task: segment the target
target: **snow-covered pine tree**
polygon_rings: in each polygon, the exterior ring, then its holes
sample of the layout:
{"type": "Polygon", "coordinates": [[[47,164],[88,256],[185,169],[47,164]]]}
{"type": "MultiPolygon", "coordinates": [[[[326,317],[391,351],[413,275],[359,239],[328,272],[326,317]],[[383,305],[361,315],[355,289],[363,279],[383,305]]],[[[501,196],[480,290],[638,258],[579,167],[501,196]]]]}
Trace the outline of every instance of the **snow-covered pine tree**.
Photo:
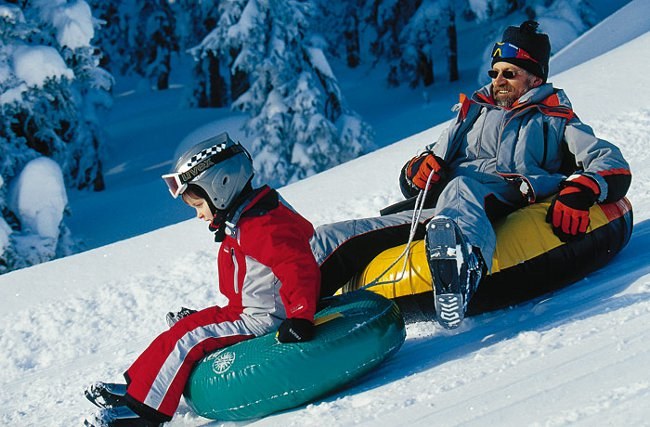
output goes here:
{"type": "Polygon", "coordinates": [[[89,5],[83,0],[70,3],[64,0],[31,0],[24,9],[24,18],[38,29],[26,39],[18,40],[14,47],[13,65],[15,74],[23,81],[27,88],[23,95],[23,101],[27,100],[22,114],[26,114],[22,128],[14,126],[15,130],[20,129],[27,139],[29,145],[41,154],[51,157],[61,165],[67,184],[79,189],[90,188],[99,192],[104,187],[100,156],[99,112],[108,108],[112,102],[109,92],[113,83],[113,77],[99,66],[99,57],[91,42],[94,35],[94,19],[89,5]],[[68,68],[60,79],[47,78],[48,65],[41,53],[49,47],[56,51],[63,60],[63,67],[68,68]],[[40,60],[47,64],[36,73],[36,67],[41,65],[40,60]]]}
{"type": "Polygon", "coordinates": [[[199,2],[188,0],[175,1],[165,0],[114,0],[109,2],[102,0],[88,0],[102,25],[95,42],[103,54],[102,62],[114,73],[126,76],[135,74],[148,79],[156,89],[163,90],[169,87],[172,55],[178,52],[180,48],[181,38],[190,38],[189,45],[195,45],[194,30],[189,26],[207,9],[206,4],[217,2],[209,0],[199,2]],[[177,26],[177,18],[181,19],[181,25],[177,26]],[[186,22],[189,15],[192,22],[186,22]]]}
{"type": "Polygon", "coordinates": [[[530,17],[537,20],[542,24],[548,23],[544,28],[550,33],[554,30],[553,25],[567,25],[574,31],[567,34],[564,40],[559,40],[556,35],[555,42],[556,46],[552,52],[556,52],[578,36],[596,24],[596,18],[594,10],[590,0],[555,0],[551,5],[541,0],[537,0],[534,4],[529,6],[526,10],[530,17]]]}
{"type": "Polygon", "coordinates": [[[373,29],[376,35],[370,46],[370,52],[379,60],[386,60],[389,64],[389,70],[387,78],[389,85],[396,86],[402,83],[401,77],[400,66],[402,55],[402,49],[400,37],[404,29],[419,7],[422,0],[368,0],[366,8],[368,12],[366,19],[367,24],[373,29]]]}
{"type": "MultiPolygon", "coordinates": [[[[365,0],[365,22],[375,34],[370,46],[370,53],[379,61],[386,61],[389,65],[387,80],[391,87],[406,83],[413,87],[420,85],[427,86],[435,82],[434,59],[444,59],[447,66],[447,75],[450,82],[458,79],[458,62],[456,32],[456,10],[463,10],[463,19],[480,23],[504,18],[515,12],[524,12],[529,18],[539,20],[544,28],[545,20],[548,25],[543,29],[552,36],[554,49],[565,45],[594,24],[594,12],[588,0],[530,0],[524,1],[506,0],[365,0]]],[[[336,6],[331,6],[332,16],[337,16],[347,2],[342,2],[336,6]]],[[[329,39],[341,40],[336,32],[329,39]]],[[[499,33],[504,29],[500,27],[494,31],[499,33]]]]}
{"type": "Polygon", "coordinates": [[[459,80],[458,57],[458,51],[457,34],[455,5],[451,2],[448,6],[449,15],[448,13],[447,32],[447,39],[449,44],[447,57],[448,65],[448,76],[450,83],[459,80]]]}
{"type": "Polygon", "coordinates": [[[246,123],[245,130],[252,139],[252,150],[259,179],[277,185],[297,180],[353,158],[368,150],[371,144],[371,129],[345,103],[336,80],[323,52],[324,41],[310,32],[309,19],[312,3],[293,0],[240,0],[231,2],[229,10],[223,10],[218,25],[194,51],[202,54],[212,52],[228,65],[231,76],[238,72],[247,75],[251,85],[233,104],[234,108],[250,113],[251,117],[246,123]]]}
{"type": "Polygon", "coordinates": [[[130,64],[129,58],[131,54],[130,49],[129,40],[130,28],[128,24],[130,15],[124,7],[124,0],[115,0],[111,1],[97,0],[87,0],[100,24],[100,26],[92,43],[97,46],[101,52],[100,66],[108,70],[114,74],[123,74],[130,64]]]}
{"type": "Polygon", "coordinates": [[[362,49],[362,25],[366,18],[365,0],[342,0],[334,2],[327,0],[315,0],[315,6],[317,11],[311,25],[315,32],[322,35],[327,42],[327,53],[339,58],[345,58],[345,61],[350,68],[355,68],[361,63],[362,49]]]}
{"type": "Polygon", "coordinates": [[[150,79],[158,90],[164,90],[169,88],[169,78],[171,71],[171,56],[179,50],[178,37],[175,31],[176,19],[168,0],[136,0],[135,26],[131,27],[132,37],[130,41],[131,49],[132,70],[137,74],[150,79]]]}
{"type": "Polygon", "coordinates": [[[435,82],[434,63],[436,59],[446,58],[444,52],[448,51],[450,43],[447,38],[447,31],[451,17],[450,12],[451,6],[449,0],[424,0],[417,9],[401,32],[399,38],[401,55],[394,68],[400,82],[407,82],[412,88],[421,85],[428,86],[435,82]]]}
{"type": "Polygon", "coordinates": [[[213,30],[220,15],[219,9],[226,7],[227,3],[222,0],[202,0],[198,2],[195,0],[176,0],[170,5],[176,17],[176,33],[178,37],[180,51],[184,52],[197,45],[209,32],[213,30]]]}
{"type": "Polygon", "coordinates": [[[98,66],[98,58],[90,44],[94,30],[90,7],[82,0],[70,4],[63,0],[33,0],[21,6],[5,3],[0,6],[0,174],[3,184],[0,188],[0,204],[3,219],[0,223],[5,235],[0,264],[4,264],[3,269],[10,269],[20,265],[28,254],[20,252],[17,245],[19,235],[25,238],[21,214],[7,202],[8,191],[14,180],[30,161],[42,156],[50,157],[57,162],[62,172],[62,176],[68,186],[101,190],[103,183],[100,157],[101,143],[97,121],[96,110],[107,106],[110,101],[108,94],[112,81],[112,77],[98,66]],[[13,254],[11,260],[4,256],[9,253],[13,254]]]}
{"type": "MultiPolygon", "coordinates": [[[[528,0],[524,1],[514,0],[465,0],[465,5],[463,12],[465,19],[479,23],[483,23],[508,16],[515,12],[524,12],[529,19],[538,20],[547,18],[555,20],[556,25],[563,22],[574,28],[578,36],[596,23],[593,7],[589,0],[528,0]]],[[[552,32],[549,27],[546,32],[552,32]]]]}
{"type": "Polygon", "coordinates": [[[239,16],[240,12],[239,2],[222,2],[218,0],[204,1],[197,6],[193,0],[183,0],[176,3],[177,15],[182,25],[179,26],[181,34],[182,51],[190,51],[194,59],[192,87],[188,105],[201,108],[210,107],[223,107],[231,104],[231,81],[235,79],[230,76],[229,66],[213,47],[207,35],[219,28],[229,28],[232,13],[239,16]]]}
{"type": "Polygon", "coordinates": [[[386,60],[389,65],[387,80],[390,86],[395,86],[406,83],[413,87],[421,85],[428,86],[435,82],[434,66],[442,58],[447,65],[448,77],[450,81],[458,80],[458,70],[456,48],[455,8],[457,7],[455,0],[410,0],[406,1],[386,0],[368,0],[370,14],[367,15],[366,21],[376,34],[375,40],[371,44],[371,52],[378,60],[386,60]]]}
{"type": "Polygon", "coordinates": [[[464,16],[468,21],[484,22],[490,19],[495,19],[503,17],[519,9],[527,8],[528,1],[521,2],[517,0],[465,0],[464,16]]]}
{"type": "Polygon", "coordinates": [[[125,76],[136,74],[150,80],[154,87],[160,90],[168,89],[172,55],[179,51],[179,42],[176,30],[176,17],[169,0],[113,0],[109,2],[102,0],[87,0],[95,12],[101,26],[94,41],[102,53],[102,63],[113,73],[125,76]]]}

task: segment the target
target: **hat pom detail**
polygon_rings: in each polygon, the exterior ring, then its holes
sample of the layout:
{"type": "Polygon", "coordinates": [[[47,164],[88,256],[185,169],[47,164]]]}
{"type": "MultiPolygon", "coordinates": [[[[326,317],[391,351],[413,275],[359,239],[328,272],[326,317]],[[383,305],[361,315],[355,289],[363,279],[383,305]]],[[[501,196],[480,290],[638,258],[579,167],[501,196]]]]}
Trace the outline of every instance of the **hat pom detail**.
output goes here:
{"type": "Polygon", "coordinates": [[[524,32],[532,34],[535,34],[539,26],[538,22],[531,20],[529,20],[524,22],[520,25],[520,29],[524,32]]]}

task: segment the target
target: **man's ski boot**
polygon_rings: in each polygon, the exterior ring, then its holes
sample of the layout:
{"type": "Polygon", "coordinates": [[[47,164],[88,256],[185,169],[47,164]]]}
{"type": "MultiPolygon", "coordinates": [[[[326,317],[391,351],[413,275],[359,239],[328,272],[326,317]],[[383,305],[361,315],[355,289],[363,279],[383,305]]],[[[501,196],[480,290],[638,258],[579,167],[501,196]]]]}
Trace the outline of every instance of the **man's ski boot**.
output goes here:
{"type": "Polygon", "coordinates": [[[478,248],[474,248],[467,243],[458,226],[454,221],[446,217],[437,217],[428,222],[425,240],[428,264],[432,274],[436,319],[444,328],[451,329],[458,327],[464,318],[468,303],[475,291],[485,268],[485,264],[478,248]]]}
{"type": "Polygon", "coordinates": [[[97,382],[90,385],[84,392],[87,399],[95,405],[101,408],[112,408],[126,405],[125,397],[127,388],[125,384],[106,383],[102,382],[97,382]]]}
{"type": "Polygon", "coordinates": [[[160,427],[162,424],[145,419],[141,417],[126,406],[117,406],[110,408],[102,408],[91,417],[85,420],[84,421],[84,426],[89,427],[160,427]]]}

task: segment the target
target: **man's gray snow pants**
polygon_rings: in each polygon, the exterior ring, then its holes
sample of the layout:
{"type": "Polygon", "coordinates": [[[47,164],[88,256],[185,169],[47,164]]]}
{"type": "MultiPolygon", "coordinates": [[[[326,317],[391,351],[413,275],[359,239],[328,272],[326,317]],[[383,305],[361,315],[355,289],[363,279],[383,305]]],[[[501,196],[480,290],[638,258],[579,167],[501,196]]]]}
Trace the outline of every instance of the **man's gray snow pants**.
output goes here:
{"type": "MultiPolygon", "coordinates": [[[[405,211],[383,216],[350,220],[319,226],[311,241],[311,247],[321,270],[321,296],[331,295],[365,267],[372,259],[384,250],[407,243],[414,211],[405,211]]],[[[467,176],[457,176],[446,183],[433,208],[423,210],[418,221],[415,239],[423,239],[426,223],[435,216],[444,216],[453,219],[461,230],[468,243],[479,248],[488,268],[491,268],[492,258],[496,245],[496,237],[491,222],[523,206],[521,194],[515,186],[505,180],[483,183],[467,176]]]]}

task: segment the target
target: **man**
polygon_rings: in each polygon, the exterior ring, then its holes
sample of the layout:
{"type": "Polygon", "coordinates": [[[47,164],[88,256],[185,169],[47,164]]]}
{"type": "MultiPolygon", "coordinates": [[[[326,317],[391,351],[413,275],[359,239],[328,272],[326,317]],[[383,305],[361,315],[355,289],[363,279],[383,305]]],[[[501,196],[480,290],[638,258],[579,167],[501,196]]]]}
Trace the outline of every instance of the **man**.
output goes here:
{"type": "MultiPolygon", "coordinates": [[[[610,203],[626,195],[631,179],[629,167],[618,148],[606,141],[596,138],[591,129],[577,118],[565,93],[547,83],[550,43],[547,35],[537,32],[538,23],[527,21],[517,27],[508,27],[492,52],[491,83],[475,92],[471,98],[461,95],[457,117],[436,142],[427,146],[424,152],[407,162],[401,171],[400,186],[405,197],[412,197],[423,191],[435,206],[422,212],[419,231],[424,237],[434,287],[436,316],[440,324],[447,328],[457,327],[463,319],[466,308],[483,275],[490,269],[497,240],[491,223],[496,219],[527,205],[555,195],[548,211],[547,220],[557,236],[564,241],[581,238],[589,227],[589,207],[596,203],[610,203]]],[[[323,294],[332,293],[382,250],[407,242],[413,212],[402,212],[381,217],[349,221],[318,228],[311,246],[321,267],[323,294]]]]}

